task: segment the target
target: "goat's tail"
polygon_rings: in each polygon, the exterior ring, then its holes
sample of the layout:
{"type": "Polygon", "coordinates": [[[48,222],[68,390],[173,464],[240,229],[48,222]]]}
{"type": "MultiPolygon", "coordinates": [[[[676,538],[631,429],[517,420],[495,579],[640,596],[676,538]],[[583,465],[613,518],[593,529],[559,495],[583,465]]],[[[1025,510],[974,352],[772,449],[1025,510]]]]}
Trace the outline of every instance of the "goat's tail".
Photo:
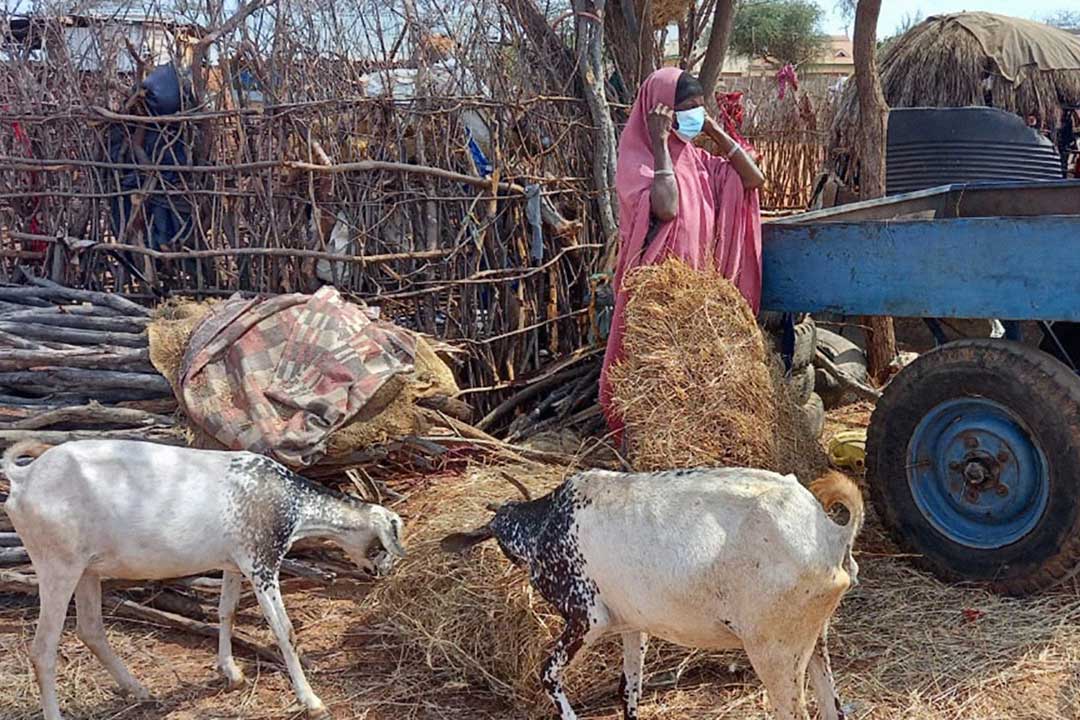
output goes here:
{"type": "Polygon", "coordinates": [[[2,463],[4,473],[11,482],[16,482],[22,479],[28,471],[32,461],[54,446],[31,440],[25,440],[15,443],[4,452],[2,463]]]}
{"type": "Polygon", "coordinates": [[[470,548],[494,537],[494,533],[490,527],[486,525],[471,531],[455,533],[445,536],[440,542],[440,547],[444,552],[454,554],[459,554],[464,552],[470,548]]]}
{"type": "Polygon", "coordinates": [[[810,485],[810,490],[828,513],[838,503],[847,510],[849,517],[846,527],[849,532],[848,547],[853,543],[863,524],[865,514],[863,497],[858,487],[851,479],[839,472],[833,470],[829,470],[810,485]]]}

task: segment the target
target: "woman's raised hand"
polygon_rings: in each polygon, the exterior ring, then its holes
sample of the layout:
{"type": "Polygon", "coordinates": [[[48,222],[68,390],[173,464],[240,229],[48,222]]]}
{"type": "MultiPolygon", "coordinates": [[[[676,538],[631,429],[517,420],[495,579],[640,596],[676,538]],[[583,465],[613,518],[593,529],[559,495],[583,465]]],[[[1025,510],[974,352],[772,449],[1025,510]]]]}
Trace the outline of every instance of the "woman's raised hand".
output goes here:
{"type": "Polygon", "coordinates": [[[717,134],[722,134],[726,137],[726,133],[720,124],[712,115],[707,112],[706,114],[703,131],[707,136],[712,137],[717,134]]]}
{"type": "Polygon", "coordinates": [[[674,113],[672,109],[662,104],[658,104],[648,113],[647,122],[650,135],[654,143],[666,144],[669,135],[671,131],[674,120],[674,113]]]}

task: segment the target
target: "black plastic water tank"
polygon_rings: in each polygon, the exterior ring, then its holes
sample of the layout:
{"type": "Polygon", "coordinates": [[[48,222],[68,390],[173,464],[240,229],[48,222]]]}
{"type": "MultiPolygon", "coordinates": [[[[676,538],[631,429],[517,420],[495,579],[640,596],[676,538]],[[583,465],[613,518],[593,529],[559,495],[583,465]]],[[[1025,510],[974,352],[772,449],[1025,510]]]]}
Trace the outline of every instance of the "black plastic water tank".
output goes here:
{"type": "Polygon", "coordinates": [[[889,117],[887,136],[887,194],[898,194],[954,183],[980,181],[1032,181],[1061,179],[1059,156],[1051,141],[1027,126],[1020,116],[994,108],[970,107],[966,108],[908,108],[891,110],[889,117]]]}

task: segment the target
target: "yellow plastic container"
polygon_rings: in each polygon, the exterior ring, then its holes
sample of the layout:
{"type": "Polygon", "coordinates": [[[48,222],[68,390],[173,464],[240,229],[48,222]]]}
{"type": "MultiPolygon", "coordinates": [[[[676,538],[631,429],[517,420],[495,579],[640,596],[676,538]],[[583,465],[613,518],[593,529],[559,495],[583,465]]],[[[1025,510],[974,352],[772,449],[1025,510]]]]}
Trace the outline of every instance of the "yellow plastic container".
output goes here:
{"type": "Polygon", "coordinates": [[[836,467],[850,470],[860,473],[865,470],[866,446],[866,429],[854,429],[839,432],[833,436],[829,443],[828,453],[830,461],[836,467]]]}

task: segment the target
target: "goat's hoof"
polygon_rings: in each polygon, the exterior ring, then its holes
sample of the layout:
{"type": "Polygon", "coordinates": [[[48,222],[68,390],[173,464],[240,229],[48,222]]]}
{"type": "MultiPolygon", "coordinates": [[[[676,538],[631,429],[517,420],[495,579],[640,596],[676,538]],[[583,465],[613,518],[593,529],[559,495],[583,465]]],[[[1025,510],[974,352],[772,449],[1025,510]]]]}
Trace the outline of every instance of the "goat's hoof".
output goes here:
{"type": "Polygon", "coordinates": [[[243,673],[239,673],[233,676],[226,676],[226,686],[228,690],[232,691],[241,689],[246,685],[247,681],[246,677],[243,673]]]}
{"type": "Polygon", "coordinates": [[[143,703],[151,702],[154,698],[149,691],[142,685],[136,685],[126,689],[126,694],[138,702],[143,703]]]}
{"type": "Polygon", "coordinates": [[[246,683],[246,678],[243,672],[235,664],[231,666],[219,666],[219,669],[223,676],[228,690],[236,690],[242,688],[246,683]]]}
{"type": "Polygon", "coordinates": [[[309,720],[331,720],[332,716],[326,706],[320,703],[317,707],[307,707],[306,714],[309,720]]]}

